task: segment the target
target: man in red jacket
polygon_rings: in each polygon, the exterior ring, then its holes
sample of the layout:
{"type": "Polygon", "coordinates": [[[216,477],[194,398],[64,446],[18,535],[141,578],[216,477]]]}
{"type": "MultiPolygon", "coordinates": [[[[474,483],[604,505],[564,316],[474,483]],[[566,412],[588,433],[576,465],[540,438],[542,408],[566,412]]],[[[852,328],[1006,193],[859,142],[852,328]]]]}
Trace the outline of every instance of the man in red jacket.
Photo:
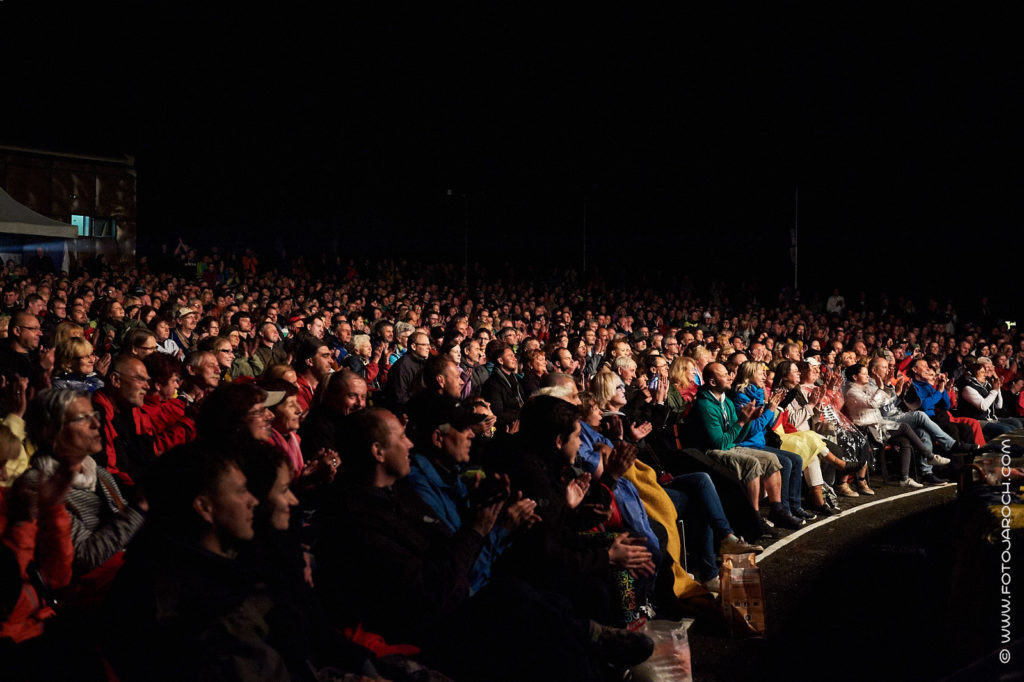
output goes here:
{"type": "Polygon", "coordinates": [[[101,415],[101,430],[103,442],[103,450],[95,456],[96,462],[105,467],[126,486],[133,486],[152,464],[156,457],[153,437],[144,426],[141,408],[150,384],[150,376],[144,363],[134,356],[122,355],[114,359],[109,370],[107,384],[94,395],[94,404],[101,415]]]}

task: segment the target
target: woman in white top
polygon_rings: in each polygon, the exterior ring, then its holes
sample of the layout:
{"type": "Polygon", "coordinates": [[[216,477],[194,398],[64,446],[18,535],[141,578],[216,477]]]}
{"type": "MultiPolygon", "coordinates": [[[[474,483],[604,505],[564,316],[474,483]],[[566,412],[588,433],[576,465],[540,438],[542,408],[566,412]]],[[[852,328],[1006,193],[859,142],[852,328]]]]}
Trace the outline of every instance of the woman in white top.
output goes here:
{"type": "Polygon", "coordinates": [[[982,356],[966,367],[966,381],[959,394],[959,410],[960,416],[975,418],[981,423],[983,434],[988,441],[1010,431],[1024,427],[1024,422],[1016,418],[996,418],[996,411],[1002,408],[1003,402],[1001,389],[1002,383],[990,358],[982,356]]]}
{"type": "Polygon", "coordinates": [[[890,387],[883,389],[886,384],[884,376],[876,376],[873,381],[866,366],[855,364],[846,368],[845,375],[848,382],[844,395],[845,401],[844,409],[851,420],[868,433],[877,444],[891,443],[899,449],[901,456],[901,468],[900,487],[921,488],[922,484],[909,477],[911,459],[915,454],[920,458],[927,458],[932,454],[909,426],[884,417],[880,409],[896,401],[896,392],[890,387]]]}

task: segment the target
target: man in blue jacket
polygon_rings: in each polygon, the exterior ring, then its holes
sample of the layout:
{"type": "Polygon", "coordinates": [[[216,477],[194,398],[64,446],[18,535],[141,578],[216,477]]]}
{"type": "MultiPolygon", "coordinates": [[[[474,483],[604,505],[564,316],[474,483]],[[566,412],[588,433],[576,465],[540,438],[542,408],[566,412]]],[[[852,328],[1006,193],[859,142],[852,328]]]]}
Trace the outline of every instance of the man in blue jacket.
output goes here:
{"type": "MultiPolygon", "coordinates": [[[[432,400],[417,416],[416,432],[418,436],[408,479],[417,493],[452,533],[457,532],[470,508],[471,490],[462,477],[462,469],[469,461],[470,450],[474,436],[473,426],[483,421],[486,417],[456,405],[444,396],[432,396],[432,400]]],[[[484,541],[480,553],[469,574],[472,595],[480,590],[490,578],[492,564],[511,542],[513,531],[522,526],[527,527],[539,519],[534,513],[537,503],[529,499],[517,499],[508,505],[484,541]]],[[[485,486],[478,479],[477,486],[482,491],[485,486]]]]}

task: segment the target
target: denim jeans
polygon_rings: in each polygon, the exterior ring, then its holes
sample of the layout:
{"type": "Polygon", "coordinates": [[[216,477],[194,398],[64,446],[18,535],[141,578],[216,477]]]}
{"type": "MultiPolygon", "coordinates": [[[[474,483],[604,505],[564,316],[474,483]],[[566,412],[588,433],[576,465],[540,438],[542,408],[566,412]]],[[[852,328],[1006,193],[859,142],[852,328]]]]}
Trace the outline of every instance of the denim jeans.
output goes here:
{"type": "Polygon", "coordinates": [[[1006,433],[1021,428],[1022,420],[1015,418],[1002,418],[997,420],[985,421],[981,421],[982,432],[986,440],[991,440],[1006,433]]]}
{"type": "Polygon", "coordinates": [[[929,454],[934,454],[934,443],[939,443],[948,452],[956,442],[944,431],[925,413],[921,411],[914,411],[901,414],[896,421],[911,427],[927,450],[928,454],[917,453],[918,465],[921,476],[927,476],[933,473],[933,467],[928,461],[929,454]]]}
{"type": "Polygon", "coordinates": [[[726,517],[717,492],[708,473],[700,472],[676,476],[664,489],[676,507],[678,515],[684,519],[688,540],[687,547],[694,560],[693,572],[700,580],[705,581],[714,578],[718,572],[715,556],[715,546],[724,538],[732,534],[732,530],[726,517]]]}
{"type": "Polygon", "coordinates": [[[776,455],[783,467],[781,474],[782,480],[782,491],[781,500],[786,513],[792,513],[802,508],[802,476],[803,462],[801,457],[797,454],[768,446],[760,446],[756,448],[776,455]]]}

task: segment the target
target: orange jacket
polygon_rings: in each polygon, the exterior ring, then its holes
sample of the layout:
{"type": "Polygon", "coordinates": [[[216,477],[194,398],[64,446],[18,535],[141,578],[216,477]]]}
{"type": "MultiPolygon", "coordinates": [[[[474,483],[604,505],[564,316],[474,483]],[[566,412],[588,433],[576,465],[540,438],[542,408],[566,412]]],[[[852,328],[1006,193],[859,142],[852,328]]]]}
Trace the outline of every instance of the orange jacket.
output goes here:
{"type": "Polygon", "coordinates": [[[7,497],[10,493],[9,489],[0,489],[0,543],[13,553],[17,561],[22,582],[20,595],[12,611],[0,624],[0,638],[9,638],[18,643],[39,635],[43,632],[43,622],[54,615],[53,609],[46,605],[28,577],[29,566],[33,561],[50,589],[56,590],[67,586],[71,580],[74,552],[71,541],[71,517],[62,502],[40,509],[38,520],[8,524],[7,497]]]}

